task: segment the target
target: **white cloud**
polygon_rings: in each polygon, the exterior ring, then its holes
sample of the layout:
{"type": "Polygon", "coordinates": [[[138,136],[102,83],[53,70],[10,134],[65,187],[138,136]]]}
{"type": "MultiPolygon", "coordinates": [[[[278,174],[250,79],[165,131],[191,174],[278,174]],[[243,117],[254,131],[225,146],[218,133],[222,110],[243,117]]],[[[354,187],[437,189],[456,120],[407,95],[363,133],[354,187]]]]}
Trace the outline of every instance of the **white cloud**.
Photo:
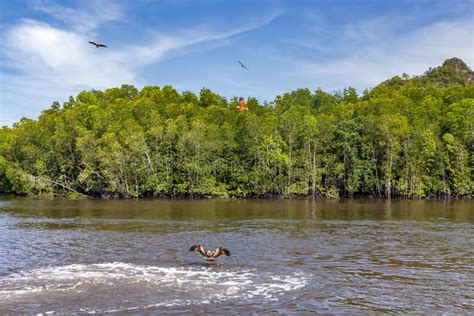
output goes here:
{"type": "Polygon", "coordinates": [[[105,0],[83,1],[79,3],[83,6],[80,8],[65,7],[55,2],[40,0],[35,0],[33,6],[36,10],[41,11],[50,15],[59,20],[66,22],[76,30],[80,32],[86,32],[96,29],[100,24],[111,21],[120,20],[123,16],[123,9],[112,1],[105,0]]]}
{"type": "Polygon", "coordinates": [[[139,46],[134,46],[127,48],[127,54],[132,54],[139,64],[148,64],[162,59],[167,54],[174,50],[190,47],[194,45],[204,43],[216,41],[221,41],[231,37],[257,29],[268,24],[281,15],[283,11],[279,9],[277,9],[267,16],[259,17],[258,22],[251,22],[239,27],[231,29],[218,31],[212,30],[206,26],[195,26],[190,29],[173,36],[161,35],[156,38],[151,44],[139,46]]]}
{"type": "Polygon", "coordinates": [[[118,84],[118,79],[122,82],[129,82],[134,81],[135,75],[124,62],[109,51],[104,49],[93,49],[88,42],[87,38],[77,33],[54,28],[47,24],[29,20],[24,20],[21,24],[10,31],[6,38],[8,49],[5,54],[13,61],[14,65],[30,78],[45,81],[59,85],[70,86],[77,86],[104,87],[118,84]]]}
{"type": "MultiPolygon", "coordinates": [[[[326,89],[340,89],[346,86],[353,86],[359,89],[369,88],[393,76],[408,73],[412,75],[421,74],[429,68],[439,65],[446,59],[453,57],[458,57],[462,59],[471,67],[474,63],[474,30],[471,17],[454,20],[442,21],[424,26],[402,35],[387,30],[395,30],[400,21],[393,21],[396,25],[387,25],[388,19],[378,18],[365,23],[346,27],[346,33],[340,38],[340,42],[346,42],[358,35],[358,44],[344,45],[345,55],[316,63],[311,61],[296,63],[296,67],[298,74],[326,89]],[[367,25],[370,25],[370,31],[362,32],[354,32],[354,30],[365,30],[367,25]]],[[[333,43],[330,49],[337,50],[340,43],[333,43]]]]}
{"type": "MultiPolygon", "coordinates": [[[[117,19],[119,14],[106,15],[92,14],[91,18],[81,21],[81,17],[86,17],[91,12],[68,8],[55,4],[47,4],[37,1],[37,8],[71,24],[73,29],[62,29],[43,22],[25,19],[5,32],[4,41],[1,48],[1,54],[6,58],[9,68],[13,68],[16,72],[0,75],[1,86],[0,97],[1,124],[11,124],[22,116],[33,117],[55,100],[61,101],[85,89],[103,89],[121,85],[125,83],[140,86],[144,84],[140,77],[140,72],[145,66],[155,63],[172,54],[198,44],[225,40],[233,36],[256,29],[267,24],[280,15],[281,11],[275,12],[255,23],[250,23],[235,29],[215,31],[203,26],[171,35],[161,34],[143,44],[102,49],[97,49],[88,43],[90,34],[81,30],[93,31],[100,23],[117,19]]],[[[100,1],[95,6],[107,4],[114,5],[109,2],[100,1]]],[[[119,8],[111,12],[122,12],[119,8]]]]}
{"type": "Polygon", "coordinates": [[[357,22],[345,25],[342,29],[342,38],[345,40],[349,40],[358,43],[368,43],[376,41],[386,41],[388,35],[392,36],[399,31],[404,29],[408,24],[414,21],[414,17],[409,16],[391,15],[376,16],[378,17],[366,18],[357,22]]]}
{"type": "Polygon", "coordinates": [[[124,82],[131,83],[138,83],[139,68],[161,60],[173,51],[202,43],[222,40],[257,28],[271,21],[275,16],[257,24],[252,24],[236,29],[218,32],[213,32],[205,28],[193,28],[193,32],[183,32],[176,36],[162,35],[158,36],[148,44],[119,47],[113,49],[97,49],[90,45],[87,37],[76,32],[59,29],[42,22],[30,20],[24,20],[7,33],[5,54],[12,61],[16,68],[21,70],[28,77],[66,86],[87,86],[93,88],[104,88],[118,85],[124,82]]]}

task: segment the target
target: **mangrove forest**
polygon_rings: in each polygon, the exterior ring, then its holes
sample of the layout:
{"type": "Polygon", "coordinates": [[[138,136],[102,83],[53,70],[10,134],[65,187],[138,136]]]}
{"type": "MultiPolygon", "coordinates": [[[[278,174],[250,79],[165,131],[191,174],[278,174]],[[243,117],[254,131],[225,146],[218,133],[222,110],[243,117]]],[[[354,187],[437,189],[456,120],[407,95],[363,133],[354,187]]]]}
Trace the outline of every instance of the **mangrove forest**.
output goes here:
{"type": "Polygon", "coordinates": [[[237,112],[238,96],[229,100],[204,87],[198,95],[188,91],[179,92],[170,86],[146,86],[139,90],[130,85],[104,90],[83,91],[63,103],[55,102],[36,119],[24,118],[11,126],[0,129],[0,192],[23,195],[120,198],[141,197],[302,197],[336,198],[340,197],[413,198],[472,197],[474,189],[474,73],[463,61],[453,58],[419,76],[399,75],[359,94],[352,87],[331,93],[320,90],[300,89],[280,95],[270,102],[261,102],[251,97],[245,98],[248,111],[237,112]]]}

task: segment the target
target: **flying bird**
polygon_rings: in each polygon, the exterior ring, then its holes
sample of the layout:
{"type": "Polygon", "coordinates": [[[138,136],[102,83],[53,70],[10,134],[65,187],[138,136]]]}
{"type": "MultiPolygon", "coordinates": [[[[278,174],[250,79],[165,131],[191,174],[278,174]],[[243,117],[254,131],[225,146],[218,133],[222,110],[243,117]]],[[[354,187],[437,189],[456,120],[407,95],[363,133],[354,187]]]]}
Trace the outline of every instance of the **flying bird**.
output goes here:
{"type": "Polygon", "coordinates": [[[237,62],[242,66],[240,67],[242,67],[249,71],[249,69],[240,61],[237,62]]]}
{"type": "Polygon", "coordinates": [[[100,44],[90,41],[89,42],[89,43],[96,46],[96,48],[104,47],[105,49],[107,46],[103,44],[98,43],[100,44]]]}
{"type": "Polygon", "coordinates": [[[206,251],[202,245],[194,245],[188,250],[191,251],[196,251],[203,255],[204,256],[206,260],[211,261],[215,260],[218,257],[223,254],[227,256],[231,256],[230,251],[224,248],[220,247],[213,251],[207,250],[206,251]]]}

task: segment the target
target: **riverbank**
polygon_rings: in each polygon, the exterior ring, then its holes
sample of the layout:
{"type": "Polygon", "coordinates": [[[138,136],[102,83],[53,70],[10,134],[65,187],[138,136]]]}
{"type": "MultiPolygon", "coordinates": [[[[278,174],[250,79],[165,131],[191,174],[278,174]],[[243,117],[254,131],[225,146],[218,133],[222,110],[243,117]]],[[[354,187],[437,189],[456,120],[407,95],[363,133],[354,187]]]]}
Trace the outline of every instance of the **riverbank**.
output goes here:
{"type": "Polygon", "coordinates": [[[0,128],[0,191],[20,194],[53,195],[85,195],[111,198],[162,197],[283,197],[312,196],[332,199],[356,196],[419,198],[430,197],[472,197],[474,193],[472,174],[472,115],[474,107],[474,86],[469,79],[473,72],[464,62],[455,58],[419,77],[394,77],[359,95],[352,87],[331,94],[320,90],[298,89],[278,96],[270,103],[248,98],[247,105],[250,110],[240,113],[236,112],[237,99],[228,100],[208,89],[202,89],[198,95],[190,92],[179,92],[171,87],[147,86],[140,90],[128,85],[104,90],[83,91],[61,104],[56,102],[37,119],[23,119],[11,128],[0,128]],[[461,75],[469,75],[466,81],[458,82],[461,75]]]}
{"type": "Polygon", "coordinates": [[[283,196],[274,195],[252,196],[248,197],[236,196],[180,195],[164,195],[153,197],[146,196],[142,197],[122,197],[106,195],[104,196],[93,196],[82,194],[56,194],[36,195],[32,194],[28,195],[24,195],[0,193],[0,198],[24,198],[54,200],[140,200],[197,200],[266,200],[270,201],[275,200],[277,201],[282,200],[293,201],[291,200],[312,201],[336,201],[353,200],[388,201],[418,201],[422,200],[429,201],[440,201],[473,200],[473,196],[462,196],[426,197],[394,197],[388,198],[372,196],[338,197],[334,198],[329,198],[318,196],[308,196],[296,195],[283,197],[283,196]]]}

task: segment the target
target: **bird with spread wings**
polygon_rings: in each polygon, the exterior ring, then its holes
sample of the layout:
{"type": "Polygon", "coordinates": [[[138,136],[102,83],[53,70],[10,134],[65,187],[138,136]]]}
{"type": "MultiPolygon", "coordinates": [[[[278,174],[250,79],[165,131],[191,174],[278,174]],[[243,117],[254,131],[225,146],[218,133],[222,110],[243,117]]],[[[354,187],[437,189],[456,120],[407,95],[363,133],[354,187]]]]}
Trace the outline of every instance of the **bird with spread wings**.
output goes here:
{"type": "Polygon", "coordinates": [[[188,250],[190,251],[194,251],[198,252],[205,257],[206,260],[212,261],[214,260],[221,255],[231,256],[230,251],[224,248],[220,247],[213,251],[207,250],[201,245],[194,245],[188,250]]]}
{"type": "Polygon", "coordinates": [[[249,71],[249,69],[240,61],[237,62],[242,66],[240,67],[242,67],[249,71]]]}
{"type": "Polygon", "coordinates": [[[89,42],[89,43],[96,46],[96,48],[98,48],[102,47],[106,48],[107,46],[103,44],[97,43],[90,41],[89,42]]]}

